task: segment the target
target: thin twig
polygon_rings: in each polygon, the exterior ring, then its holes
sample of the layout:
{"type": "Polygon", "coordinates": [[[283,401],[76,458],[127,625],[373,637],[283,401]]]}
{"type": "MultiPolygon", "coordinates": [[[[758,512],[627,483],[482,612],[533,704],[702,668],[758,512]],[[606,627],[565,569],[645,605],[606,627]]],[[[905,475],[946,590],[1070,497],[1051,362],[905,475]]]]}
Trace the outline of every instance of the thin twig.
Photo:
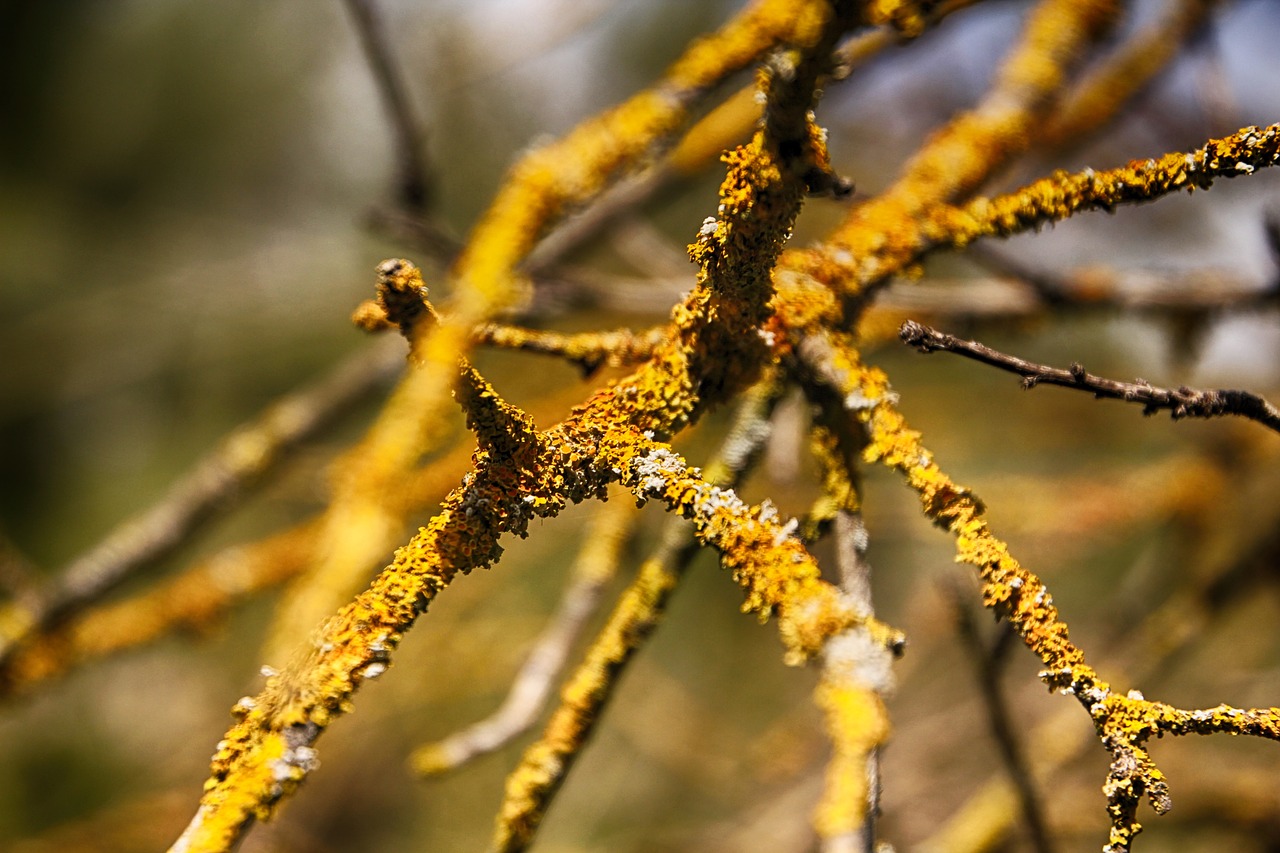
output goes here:
{"type": "Polygon", "coordinates": [[[380,95],[389,117],[395,139],[396,193],[398,202],[407,210],[419,213],[426,209],[432,194],[432,184],[424,156],[423,132],[411,105],[404,82],[391,55],[390,47],[374,0],[345,0],[354,23],[380,95]]]}
{"type": "Polygon", "coordinates": [[[1176,389],[1159,388],[1141,379],[1131,383],[1108,379],[1090,374],[1077,362],[1064,370],[1025,360],[1000,352],[975,341],[963,340],[913,321],[906,321],[899,332],[902,341],[927,354],[936,351],[950,352],[1023,376],[1023,388],[1030,389],[1041,383],[1088,391],[1099,397],[1142,403],[1144,415],[1167,409],[1175,420],[1186,417],[1207,418],[1234,414],[1250,419],[1280,433],[1280,411],[1262,397],[1247,391],[1232,389],[1197,390],[1183,386],[1176,389]]]}
{"type": "Polygon", "coordinates": [[[952,597],[960,636],[971,653],[991,732],[1018,797],[1032,848],[1039,853],[1050,853],[1054,849],[1051,843],[1040,795],[1022,748],[1001,683],[1001,677],[1016,636],[1006,622],[1000,626],[999,634],[992,644],[985,643],[965,602],[966,595],[958,589],[952,597]]]}

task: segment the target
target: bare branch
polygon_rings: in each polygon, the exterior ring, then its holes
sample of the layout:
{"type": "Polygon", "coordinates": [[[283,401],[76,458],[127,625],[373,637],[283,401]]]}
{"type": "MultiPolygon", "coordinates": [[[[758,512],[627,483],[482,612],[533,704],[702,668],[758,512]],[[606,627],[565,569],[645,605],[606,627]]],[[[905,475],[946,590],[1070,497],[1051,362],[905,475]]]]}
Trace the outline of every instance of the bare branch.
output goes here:
{"type": "Polygon", "coordinates": [[[1262,397],[1247,391],[1231,389],[1199,390],[1182,386],[1175,390],[1157,387],[1140,379],[1131,383],[1102,378],[1089,373],[1077,362],[1064,370],[1025,360],[1002,353],[975,341],[964,340],[908,320],[900,329],[900,339],[924,353],[941,351],[954,353],[1023,376],[1023,388],[1030,389],[1042,383],[1092,392],[1095,397],[1115,399],[1142,404],[1145,415],[1166,409],[1174,420],[1186,417],[1203,418],[1234,415],[1250,419],[1280,433],[1280,411],[1262,397]]]}
{"type": "Polygon", "coordinates": [[[345,0],[392,127],[394,137],[396,172],[396,199],[406,210],[419,213],[427,208],[432,194],[432,183],[425,159],[424,133],[412,107],[404,82],[392,57],[391,51],[375,0],[345,0]]]}

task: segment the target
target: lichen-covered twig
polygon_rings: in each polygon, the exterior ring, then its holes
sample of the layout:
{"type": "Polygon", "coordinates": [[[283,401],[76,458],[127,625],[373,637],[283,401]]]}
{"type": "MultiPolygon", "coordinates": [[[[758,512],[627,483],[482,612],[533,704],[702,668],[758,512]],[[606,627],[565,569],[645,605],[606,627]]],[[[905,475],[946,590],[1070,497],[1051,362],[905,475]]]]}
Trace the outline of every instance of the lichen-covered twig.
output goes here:
{"type": "MultiPolygon", "coordinates": [[[[525,750],[520,764],[509,776],[495,831],[493,850],[509,853],[527,848],[564,779],[583,748],[627,664],[665,614],[666,605],[700,546],[685,522],[677,520],[668,525],[660,546],[643,564],[636,579],[623,594],[611,615],[561,692],[561,701],[540,738],[525,750]]],[[[732,489],[754,464],[769,434],[769,415],[777,401],[781,385],[767,381],[747,396],[717,458],[706,471],[707,481],[722,489],[732,489]]]]}
{"type": "Polygon", "coordinates": [[[1263,398],[1248,391],[1230,389],[1200,390],[1183,387],[1168,389],[1154,386],[1144,381],[1124,382],[1099,377],[1088,372],[1076,362],[1067,369],[1054,368],[1006,354],[975,341],[961,339],[909,320],[901,327],[900,338],[923,353],[948,352],[963,356],[1023,377],[1023,387],[1029,389],[1041,384],[1053,385],[1086,391],[1099,398],[1115,399],[1141,404],[1146,415],[1167,410],[1172,418],[1207,418],[1230,415],[1245,417],[1280,433],[1280,410],[1263,398]]]}
{"type": "Polygon", "coordinates": [[[998,168],[1030,145],[1034,129],[1066,85],[1068,72],[1081,58],[1084,49],[1109,29],[1119,7],[1115,0],[1047,0],[1035,6],[1019,42],[1002,64],[995,82],[979,104],[950,121],[914,154],[895,183],[875,198],[850,211],[844,223],[829,236],[822,250],[792,261],[824,282],[849,294],[860,294],[917,260],[920,215],[938,205],[946,205],[968,197],[998,168]]]}
{"type": "Polygon", "coordinates": [[[1219,178],[1233,178],[1276,165],[1280,157],[1280,124],[1262,128],[1249,126],[1228,137],[1212,140],[1196,151],[1172,153],[1100,172],[1088,169],[1072,174],[1059,172],[1016,191],[991,198],[979,198],[958,208],[940,206],[924,218],[922,247],[946,244],[960,247],[986,236],[1008,236],[1067,218],[1076,213],[1099,209],[1109,211],[1120,205],[1147,202],[1181,190],[1207,189],[1219,178]]]}

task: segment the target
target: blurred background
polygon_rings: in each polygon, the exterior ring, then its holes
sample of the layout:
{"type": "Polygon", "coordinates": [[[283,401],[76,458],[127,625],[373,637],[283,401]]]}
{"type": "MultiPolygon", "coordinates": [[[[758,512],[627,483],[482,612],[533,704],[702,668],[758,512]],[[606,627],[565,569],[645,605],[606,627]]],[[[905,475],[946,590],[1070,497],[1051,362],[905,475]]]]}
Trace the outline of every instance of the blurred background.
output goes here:
{"type": "MultiPolygon", "coordinates": [[[[348,321],[352,308],[371,295],[379,260],[405,256],[434,271],[440,264],[382,215],[394,199],[393,135],[348,10],[340,3],[6,1],[0,4],[0,527],[7,559],[50,575],[147,505],[229,430],[370,341],[348,321]]],[[[1276,582],[1280,440],[1257,425],[1141,418],[1138,408],[1050,388],[1022,393],[1016,379],[967,362],[884,344],[868,354],[889,372],[905,412],[948,472],[986,499],[995,531],[1048,583],[1077,640],[1116,685],[1188,707],[1280,705],[1280,598],[1276,582]],[[1181,647],[1168,638],[1189,625],[1194,639],[1181,647]]],[[[826,743],[809,697],[815,673],[784,668],[774,630],[738,613],[740,591],[706,556],[695,565],[664,626],[640,655],[545,826],[538,850],[807,850],[826,743]]],[[[984,319],[973,311],[937,324],[1038,361],[1171,385],[1232,386],[1280,396],[1280,323],[1266,293],[1280,281],[1266,222],[1280,207],[1280,176],[1264,173],[1142,207],[1090,215],[993,247],[994,257],[932,259],[920,288],[1024,270],[1055,278],[1095,269],[1127,273],[1121,290],[1140,310],[1072,307],[984,319]],[[1150,306],[1192,271],[1196,297],[1220,293],[1246,308],[1150,306]]],[[[587,504],[534,528],[495,569],[459,580],[407,638],[390,674],[362,691],[354,713],[319,744],[323,769],[243,851],[481,850],[521,741],[441,780],[415,781],[403,762],[410,749],[493,710],[557,598],[584,527],[601,508],[587,504]]],[[[0,708],[0,849],[162,850],[189,820],[232,702],[261,688],[261,650],[275,598],[270,593],[236,610],[215,631],[175,637],[80,670],[0,708]]],[[[739,3],[382,0],[377,6],[425,136],[435,225],[460,240],[522,150],[644,87],[694,38],[730,16],[739,3]]],[[[986,647],[1000,642],[946,536],[930,528],[896,478],[872,470],[865,485],[878,614],[910,636],[891,707],[896,733],[884,756],[883,836],[902,850],[918,849],[1000,771],[963,615],[986,647]]],[[[993,0],[954,15],[917,43],[889,50],[827,93],[821,112],[837,169],[855,178],[861,198],[885,186],[932,129],[977,99],[1018,32],[1029,3],[993,0]]],[[[1008,188],[1056,168],[1106,168],[1280,120],[1280,6],[1256,0],[1223,4],[1180,60],[1099,137],[1053,159],[1028,158],[997,181],[1008,188]]],[[[1276,744],[1216,738],[1156,743],[1153,754],[1173,781],[1174,812],[1149,820],[1139,850],[1280,850],[1276,744]]],[[[683,247],[714,207],[719,166],[663,190],[567,260],[602,283],[653,281],[634,303],[550,300],[529,321],[562,330],[652,324],[693,280],[683,247]]],[[[368,424],[380,401],[372,394],[294,456],[234,513],[192,540],[157,573],[290,525],[322,506],[327,462],[368,424]]],[[[1055,771],[1046,807],[1059,851],[1099,849],[1105,836],[1105,753],[1089,745],[1055,771]]],[[[1001,664],[1016,727],[1035,754],[1091,735],[1075,703],[1045,694],[1030,655],[1014,647],[1001,664]],[[1032,732],[1067,709],[1047,738],[1032,732]]],[[[592,391],[573,368],[533,357],[482,352],[477,361],[503,393],[524,404],[569,385],[592,391]]],[[[784,433],[745,495],[801,514],[814,490],[784,433]]],[[[844,214],[841,203],[813,201],[795,239],[815,241],[844,214]]],[[[706,458],[727,418],[716,415],[680,446],[697,464],[706,458]]],[[[1139,2],[1116,38],[1160,14],[1165,2],[1139,2]]],[[[650,541],[664,519],[649,507],[638,542],[650,541]]],[[[891,311],[910,313],[911,287],[890,292],[891,311]]],[[[1029,849],[1019,829],[990,849],[1029,849]]]]}

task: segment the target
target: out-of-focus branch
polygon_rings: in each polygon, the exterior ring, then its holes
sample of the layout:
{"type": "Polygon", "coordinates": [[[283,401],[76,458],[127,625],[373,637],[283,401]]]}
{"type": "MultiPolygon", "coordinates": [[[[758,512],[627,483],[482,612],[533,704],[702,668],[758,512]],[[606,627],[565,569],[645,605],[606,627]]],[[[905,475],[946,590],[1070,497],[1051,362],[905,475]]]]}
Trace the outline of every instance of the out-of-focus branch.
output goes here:
{"type": "Polygon", "coordinates": [[[298,445],[345,412],[356,401],[390,379],[404,361],[399,346],[380,345],[357,353],[320,381],[279,399],[253,421],[238,428],[173,486],[160,502],[120,524],[105,539],[67,566],[55,581],[39,592],[35,606],[13,604],[0,622],[10,629],[0,641],[0,667],[21,641],[107,593],[129,578],[174,553],[202,525],[226,509],[298,445]]]}
{"type": "Polygon", "coordinates": [[[583,545],[572,570],[570,580],[557,609],[535,642],[503,703],[492,715],[438,741],[418,748],[410,758],[410,766],[422,776],[442,774],[502,747],[529,729],[542,711],[548,696],[586,622],[596,612],[603,590],[615,575],[625,542],[636,517],[634,510],[624,498],[617,497],[604,507],[586,532],[583,545]]]}
{"type": "Polygon", "coordinates": [[[377,0],[345,0],[386,112],[393,132],[395,153],[395,197],[404,209],[416,214],[423,212],[429,205],[433,189],[433,182],[426,161],[424,135],[392,53],[377,5],[377,0]]]}
{"type": "Polygon", "coordinates": [[[1016,634],[1006,625],[1001,626],[993,644],[984,641],[960,590],[953,590],[953,601],[959,634],[970,654],[979,683],[979,691],[986,709],[988,724],[1017,795],[1026,829],[1033,849],[1039,853],[1049,853],[1053,851],[1041,797],[1026,759],[1021,741],[1001,683],[1001,676],[1016,634]]]}
{"type": "Polygon", "coordinates": [[[1234,415],[1250,419],[1280,433],[1280,410],[1263,398],[1251,392],[1231,389],[1200,390],[1184,387],[1166,390],[1141,380],[1131,383],[1102,378],[1089,373],[1077,362],[1065,370],[1028,361],[1002,353],[975,341],[964,340],[908,320],[901,328],[900,335],[902,341],[926,354],[937,351],[950,352],[1022,376],[1024,389],[1046,384],[1087,391],[1099,398],[1117,399],[1142,404],[1144,415],[1167,409],[1174,420],[1186,417],[1205,418],[1234,415]]]}
{"type": "MultiPolygon", "coordinates": [[[[976,244],[966,249],[966,255],[994,274],[1015,279],[1031,288],[1046,307],[1067,309],[1093,307],[1113,308],[1129,313],[1180,315],[1246,311],[1280,305],[1280,286],[1275,282],[1268,284],[1229,268],[1197,268],[1178,270],[1125,269],[1099,265],[1087,266],[1065,271],[1055,271],[1037,268],[989,244],[976,244]]],[[[885,295],[883,302],[900,305],[912,298],[899,290],[885,295]]],[[[964,301],[962,292],[954,294],[960,302],[964,301]]],[[[1263,228],[1269,233],[1269,222],[1263,228]]]]}
{"type": "MultiPolygon", "coordinates": [[[[43,681],[57,677],[83,664],[150,643],[177,630],[202,631],[252,595],[294,579],[313,563],[321,516],[317,515],[281,532],[253,543],[232,546],[197,562],[173,578],[121,600],[73,612],[64,619],[30,635],[0,667],[0,701],[43,681]]],[[[470,465],[474,447],[465,442],[434,459],[409,476],[402,491],[387,497],[398,504],[403,512],[417,511],[439,502],[470,465]]],[[[577,388],[570,388],[536,404],[534,416],[550,419],[581,399],[577,388]]]]}
{"type": "Polygon", "coordinates": [[[1169,0],[1163,13],[1159,18],[1127,39],[1113,52],[1089,71],[1070,93],[1061,107],[1049,118],[1040,134],[1041,143],[1050,146],[1061,147],[1080,143],[1117,115],[1123,105],[1153,81],[1181,51],[1201,27],[1220,0],[1169,0]]]}

